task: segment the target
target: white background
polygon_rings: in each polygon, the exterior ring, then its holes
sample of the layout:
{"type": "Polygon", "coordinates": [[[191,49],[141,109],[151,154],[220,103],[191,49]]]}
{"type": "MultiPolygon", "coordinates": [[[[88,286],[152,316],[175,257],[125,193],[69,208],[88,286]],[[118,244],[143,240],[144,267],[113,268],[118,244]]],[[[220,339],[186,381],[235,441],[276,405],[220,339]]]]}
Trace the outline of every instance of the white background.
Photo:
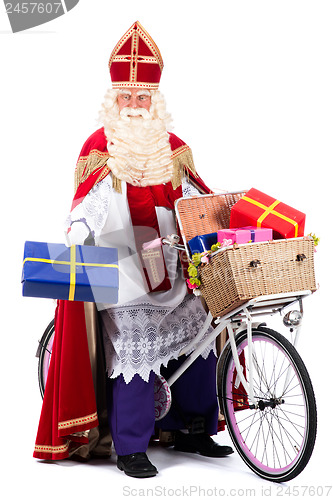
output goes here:
{"type": "MultiPolygon", "coordinates": [[[[7,499],[30,494],[39,499],[100,496],[121,498],[129,493],[159,496],[177,496],[181,488],[202,487],[201,496],[217,496],[221,487],[231,496],[232,490],[253,488],[257,497],[281,492],[285,496],[287,486],[295,487],[293,495],[305,493],[301,486],[323,486],[332,484],[331,466],[332,374],[332,331],[330,315],[330,281],[332,277],[331,198],[332,139],[333,125],[332,18],[333,10],[331,1],[210,0],[204,1],[170,0],[166,2],[128,0],[124,2],[81,0],[73,10],[52,22],[25,32],[12,34],[4,8],[0,4],[1,77],[0,81],[1,165],[1,365],[1,488],[7,499]],[[110,462],[81,465],[69,462],[46,464],[33,459],[32,455],[41,404],[37,381],[37,361],[34,357],[38,340],[53,315],[54,305],[50,300],[21,298],[20,277],[24,240],[63,242],[63,223],[71,204],[74,168],[82,143],[97,127],[96,120],[106,89],[110,87],[107,61],[115,44],[136,19],[141,22],[159,45],[165,65],[160,88],[174,118],[174,132],[191,146],[198,172],[213,189],[235,190],[255,187],[307,213],[306,233],[314,232],[322,239],[315,260],[320,290],[305,303],[305,318],[299,350],[311,374],[317,398],[319,419],[317,444],[312,459],[304,472],[280,490],[251,473],[236,454],[224,460],[216,460],[152,449],[149,456],[161,471],[157,477],[148,481],[131,480],[117,470],[114,456],[110,462]]],[[[222,442],[229,442],[225,432],[217,438],[222,442]]]]}

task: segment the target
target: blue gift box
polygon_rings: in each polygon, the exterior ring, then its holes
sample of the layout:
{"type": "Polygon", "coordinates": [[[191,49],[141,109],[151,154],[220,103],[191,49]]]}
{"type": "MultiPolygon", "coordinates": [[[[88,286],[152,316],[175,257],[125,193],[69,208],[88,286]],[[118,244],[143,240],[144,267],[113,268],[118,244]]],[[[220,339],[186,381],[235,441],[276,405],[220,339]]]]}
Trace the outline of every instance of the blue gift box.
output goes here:
{"type": "Polygon", "coordinates": [[[92,302],[117,303],[118,299],[119,280],[118,269],[118,250],[113,248],[74,245],[70,247],[61,244],[27,241],[25,244],[22,279],[23,289],[23,296],[48,298],[92,302]]]}
{"type": "Polygon", "coordinates": [[[211,250],[212,245],[216,244],[217,242],[217,232],[213,233],[211,233],[203,235],[199,235],[191,239],[188,243],[190,249],[192,254],[197,253],[201,253],[205,251],[211,250]]]}

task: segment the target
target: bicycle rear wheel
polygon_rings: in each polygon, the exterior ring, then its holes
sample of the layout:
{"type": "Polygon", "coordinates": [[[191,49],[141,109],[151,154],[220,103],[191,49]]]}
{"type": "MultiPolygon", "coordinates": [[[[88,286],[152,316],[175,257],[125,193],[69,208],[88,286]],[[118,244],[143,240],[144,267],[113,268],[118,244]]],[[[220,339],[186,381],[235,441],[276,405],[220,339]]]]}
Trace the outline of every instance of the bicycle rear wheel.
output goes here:
{"type": "Polygon", "coordinates": [[[36,355],[39,359],[38,364],[38,379],[40,392],[43,399],[47,377],[51,358],[53,345],[54,335],[54,318],[48,325],[44,332],[39,344],[36,355]]]}
{"type": "MultiPolygon", "coordinates": [[[[230,344],[222,353],[218,363],[217,374],[218,393],[220,405],[225,417],[229,432],[236,448],[244,461],[260,477],[277,482],[287,481],[297,476],[306,466],[311,456],[315,444],[317,424],[317,415],[315,398],[310,378],[303,362],[296,350],[286,338],[274,331],[261,326],[252,332],[253,344],[253,387],[256,404],[254,408],[249,403],[243,387],[239,382],[231,350],[230,344]]],[[[237,352],[243,361],[245,378],[247,377],[249,366],[249,354],[247,333],[245,330],[236,336],[237,352]]]]}

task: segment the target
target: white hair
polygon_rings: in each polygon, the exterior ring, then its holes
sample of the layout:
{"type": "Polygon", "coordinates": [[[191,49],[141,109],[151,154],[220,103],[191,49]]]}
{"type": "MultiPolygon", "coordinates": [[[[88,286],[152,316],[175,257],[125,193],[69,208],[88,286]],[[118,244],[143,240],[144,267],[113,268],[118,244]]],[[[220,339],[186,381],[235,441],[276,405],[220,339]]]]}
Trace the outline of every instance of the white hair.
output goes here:
{"type": "Polygon", "coordinates": [[[104,127],[104,131],[107,139],[107,145],[110,156],[107,163],[115,177],[137,186],[155,185],[167,182],[172,179],[173,171],[172,153],[170,147],[168,130],[170,130],[171,116],[167,112],[164,97],[159,91],[151,91],[151,104],[150,109],[124,107],[120,113],[117,101],[119,90],[109,89],[106,94],[99,116],[100,120],[104,127]]]}
{"type": "MultiPolygon", "coordinates": [[[[117,102],[117,98],[120,91],[117,89],[108,89],[105,96],[99,115],[99,121],[104,125],[106,136],[110,137],[119,124],[119,120],[120,116],[119,109],[117,102]]],[[[153,90],[149,91],[151,96],[151,106],[149,111],[158,129],[163,123],[163,127],[170,131],[172,128],[172,117],[167,111],[164,97],[160,91],[153,90]]]]}

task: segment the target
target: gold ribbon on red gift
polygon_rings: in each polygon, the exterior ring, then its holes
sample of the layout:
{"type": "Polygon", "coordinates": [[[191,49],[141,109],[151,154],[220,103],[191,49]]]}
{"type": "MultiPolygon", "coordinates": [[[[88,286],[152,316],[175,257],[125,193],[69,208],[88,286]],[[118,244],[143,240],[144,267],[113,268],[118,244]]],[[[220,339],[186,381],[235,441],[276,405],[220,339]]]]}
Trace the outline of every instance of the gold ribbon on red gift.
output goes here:
{"type": "Polygon", "coordinates": [[[54,264],[63,265],[70,265],[70,280],[69,295],[68,300],[73,301],[75,296],[76,276],[76,266],[102,267],[107,268],[115,268],[119,269],[119,266],[116,264],[88,263],[82,262],[76,262],[76,245],[72,245],[70,248],[70,261],[63,261],[51,259],[28,257],[24,259],[23,264],[28,261],[34,262],[38,262],[54,264]]]}
{"type": "Polygon", "coordinates": [[[270,214],[272,214],[294,225],[295,229],[295,237],[299,236],[298,235],[298,223],[292,219],[282,214],[275,210],[274,211],[275,207],[281,202],[279,200],[275,200],[271,205],[267,206],[262,203],[252,199],[246,196],[243,196],[242,199],[259,207],[264,210],[263,214],[257,219],[257,227],[261,227],[261,225],[264,219],[270,214]]]}

